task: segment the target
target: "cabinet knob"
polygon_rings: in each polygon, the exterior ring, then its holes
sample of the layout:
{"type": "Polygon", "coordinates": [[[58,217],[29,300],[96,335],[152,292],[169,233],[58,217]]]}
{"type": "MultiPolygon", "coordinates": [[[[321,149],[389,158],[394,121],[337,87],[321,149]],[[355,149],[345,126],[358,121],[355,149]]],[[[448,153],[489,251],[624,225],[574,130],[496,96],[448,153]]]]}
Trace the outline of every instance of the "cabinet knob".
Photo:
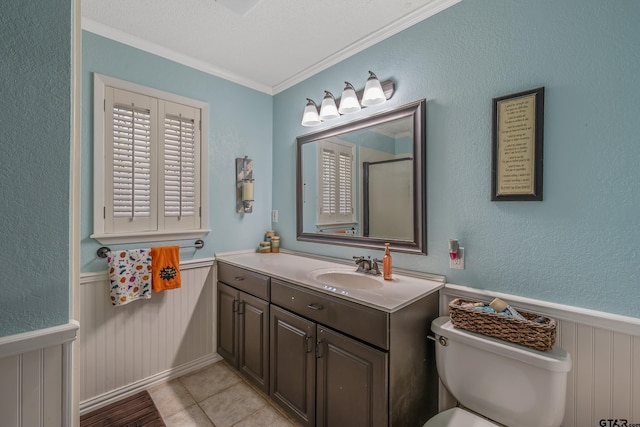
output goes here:
{"type": "Polygon", "coordinates": [[[235,276],[234,279],[236,281],[243,281],[244,279],[244,277],[240,276],[235,276]]]}
{"type": "Polygon", "coordinates": [[[320,304],[316,303],[311,303],[310,305],[309,303],[307,307],[314,310],[322,310],[323,308],[324,307],[320,304]]]}

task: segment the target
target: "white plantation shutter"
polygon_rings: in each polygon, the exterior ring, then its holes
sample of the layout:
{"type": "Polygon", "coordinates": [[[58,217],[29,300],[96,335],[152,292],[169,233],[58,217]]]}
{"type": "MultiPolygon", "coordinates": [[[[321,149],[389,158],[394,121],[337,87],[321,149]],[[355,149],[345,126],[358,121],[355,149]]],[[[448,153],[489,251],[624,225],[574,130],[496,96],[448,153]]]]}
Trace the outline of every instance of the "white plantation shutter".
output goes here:
{"type": "Polygon", "coordinates": [[[151,144],[150,111],[146,109],[140,109],[129,106],[115,105],[113,109],[113,203],[113,217],[149,217],[151,212],[151,144]]]}
{"type": "Polygon", "coordinates": [[[91,236],[102,243],[120,243],[147,242],[202,237],[207,231],[207,166],[200,161],[208,156],[206,144],[208,107],[205,103],[99,75],[94,75],[94,232],[91,236]]]}
{"type": "Polygon", "coordinates": [[[199,146],[200,135],[199,128],[200,118],[198,109],[164,101],[160,107],[163,118],[162,158],[161,165],[162,184],[161,195],[163,202],[163,212],[160,218],[161,224],[167,229],[190,227],[195,227],[199,222],[200,189],[199,178],[200,151],[199,146]]]}
{"type": "Polygon", "coordinates": [[[155,157],[152,152],[153,141],[157,134],[151,119],[157,112],[157,103],[155,99],[142,95],[116,89],[108,88],[105,105],[106,127],[106,195],[104,215],[106,221],[105,232],[116,232],[151,231],[157,229],[155,186],[152,181],[155,171],[155,157]]]}
{"type": "Polygon", "coordinates": [[[318,210],[318,225],[347,224],[355,222],[355,213],[353,208],[354,192],[354,146],[346,143],[342,144],[331,142],[325,142],[320,145],[319,154],[319,174],[318,178],[319,186],[318,190],[320,203],[318,210]]]}

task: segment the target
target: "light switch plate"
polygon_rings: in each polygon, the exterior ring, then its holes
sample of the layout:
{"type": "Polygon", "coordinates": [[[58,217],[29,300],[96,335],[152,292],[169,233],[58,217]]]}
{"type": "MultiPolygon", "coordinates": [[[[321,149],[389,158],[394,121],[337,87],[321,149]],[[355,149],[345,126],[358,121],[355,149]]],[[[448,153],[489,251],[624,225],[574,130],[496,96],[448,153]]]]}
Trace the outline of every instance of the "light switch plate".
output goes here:
{"type": "Polygon", "coordinates": [[[272,221],[273,223],[277,223],[278,221],[278,210],[273,210],[272,213],[272,221]]]}

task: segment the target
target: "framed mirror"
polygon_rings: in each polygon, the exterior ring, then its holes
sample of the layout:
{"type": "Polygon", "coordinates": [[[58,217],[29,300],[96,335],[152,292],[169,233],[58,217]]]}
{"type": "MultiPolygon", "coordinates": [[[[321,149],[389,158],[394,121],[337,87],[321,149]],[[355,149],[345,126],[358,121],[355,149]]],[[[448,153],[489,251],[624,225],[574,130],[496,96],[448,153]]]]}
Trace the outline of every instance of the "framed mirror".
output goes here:
{"type": "Polygon", "coordinates": [[[394,109],[297,138],[296,193],[296,216],[297,240],[302,241],[378,249],[384,249],[384,242],[390,242],[393,251],[426,255],[426,100],[420,100],[394,109]]]}

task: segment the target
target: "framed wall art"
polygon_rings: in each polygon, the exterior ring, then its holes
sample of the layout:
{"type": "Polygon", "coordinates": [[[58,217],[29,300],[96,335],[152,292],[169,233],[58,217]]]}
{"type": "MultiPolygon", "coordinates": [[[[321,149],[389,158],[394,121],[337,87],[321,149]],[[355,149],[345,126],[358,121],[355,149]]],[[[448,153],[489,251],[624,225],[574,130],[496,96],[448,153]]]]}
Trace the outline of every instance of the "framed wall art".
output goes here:
{"type": "Polygon", "coordinates": [[[543,187],[543,132],[544,110],[544,87],[499,97],[493,99],[492,152],[492,168],[491,201],[542,201],[543,187]]]}

